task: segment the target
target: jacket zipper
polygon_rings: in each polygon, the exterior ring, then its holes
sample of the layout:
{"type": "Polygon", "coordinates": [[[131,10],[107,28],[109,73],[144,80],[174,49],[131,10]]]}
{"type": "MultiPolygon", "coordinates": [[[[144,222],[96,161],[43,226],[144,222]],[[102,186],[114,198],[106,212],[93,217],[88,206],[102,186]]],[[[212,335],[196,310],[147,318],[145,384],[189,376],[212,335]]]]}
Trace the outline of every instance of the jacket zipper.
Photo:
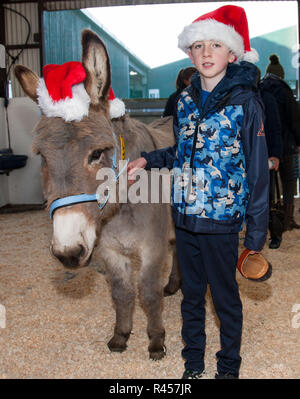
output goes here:
{"type": "Polygon", "coordinates": [[[194,134],[192,150],[190,161],[190,169],[194,168],[193,167],[195,151],[197,139],[198,133],[199,125],[203,118],[201,118],[199,117],[196,122],[196,124],[194,134]]]}
{"type": "MultiPolygon", "coordinates": [[[[193,172],[192,172],[194,160],[196,146],[198,134],[198,130],[200,123],[209,112],[210,111],[208,111],[203,114],[199,116],[196,122],[196,125],[194,133],[192,151],[190,161],[190,168],[191,174],[189,177],[187,192],[187,197],[188,199],[190,194],[192,183],[193,172]]],[[[221,100],[216,108],[216,110],[225,106],[227,102],[231,95],[231,93],[230,93],[221,100]]],[[[184,213],[184,217],[183,221],[185,225],[186,222],[186,212],[187,208],[185,205],[184,213]]],[[[195,104],[196,104],[195,100],[192,95],[192,97],[195,104]]]]}
{"type": "MultiPolygon", "coordinates": [[[[202,118],[199,116],[196,122],[195,130],[194,131],[193,144],[191,156],[190,161],[189,169],[190,169],[189,173],[190,173],[188,182],[187,193],[187,201],[185,201],[186,203],[189,199],[192,184],[193,170],[192,172],[193,167],[195,151],[197,140],[199,125],[203,117],[202,118]]],[[[184,213],[184,225],[186,222],[186,214],[187,206],[185,206],[184,213]]]]}

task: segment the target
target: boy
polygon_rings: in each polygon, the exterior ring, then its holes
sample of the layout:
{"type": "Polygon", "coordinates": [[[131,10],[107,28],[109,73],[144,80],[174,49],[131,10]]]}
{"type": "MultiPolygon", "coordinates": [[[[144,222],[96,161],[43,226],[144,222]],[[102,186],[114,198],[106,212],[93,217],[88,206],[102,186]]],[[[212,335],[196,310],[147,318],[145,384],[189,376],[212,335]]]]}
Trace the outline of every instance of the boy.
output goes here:
{"type": "Polygon", "coordinates": [[[186,360],[183,378],[199,379],[204,371],[205,329],[205,293],[209,283],[214,306],[220,322],[220,333],[221,349],[217,354],[217,378],[238,378],[241,360],[240,351],[242,325],[242,307],[235,275],[238,256],[238,233],[246,220],[247,227],[244,245],[253,252],[260,252],[265,242],[268,225],[268,158],[263,126],[263,114],[261,105],[255,91],[257,73],[256,66],[244,60],[255,62],[258,58],[256,51],[250,48],[247,20],[245,12],[241,7],[228,5],[202,16],[185,28],[179,37],[179,47],[188,54],[198,71],[193,77],[191,85],[182,92],[178,104],[174,130],[177,144],[173,147],[142,154],[142,156],[128,165],[129,180],[133,180],[134,171],[138,168],[167,167],[174,170],[172,198],[172,211],[175,224],[178,257],[182,279],[183,300],[181,309],[183,321],[182,334],[185,345],[182,354],[186,360]],[[187,179],[186,174],[191,171],[193,176],[187,179]]]}

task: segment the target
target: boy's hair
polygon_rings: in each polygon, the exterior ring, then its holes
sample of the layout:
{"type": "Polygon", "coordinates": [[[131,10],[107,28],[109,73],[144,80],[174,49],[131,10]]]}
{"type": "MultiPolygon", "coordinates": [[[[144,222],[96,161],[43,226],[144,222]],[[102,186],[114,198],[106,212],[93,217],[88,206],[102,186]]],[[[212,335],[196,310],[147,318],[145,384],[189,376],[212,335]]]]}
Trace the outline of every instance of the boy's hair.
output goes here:
{"type": "Polygon", "coordinates": [[[244,9],[241,7],[231,5],[227,5],[219,8],[216,10],[203,15],[198,18],[191,24],[185,27],[183,31],[178,37],[178,47],[188,54],[190,50],[191,45],[197,41],[210,40],[219,41],[223,43],[232,51],[235,56],[237,61],[257,62],[259,58],[256,50],[251,48],[250,43],[247,18],[244,9]]]}

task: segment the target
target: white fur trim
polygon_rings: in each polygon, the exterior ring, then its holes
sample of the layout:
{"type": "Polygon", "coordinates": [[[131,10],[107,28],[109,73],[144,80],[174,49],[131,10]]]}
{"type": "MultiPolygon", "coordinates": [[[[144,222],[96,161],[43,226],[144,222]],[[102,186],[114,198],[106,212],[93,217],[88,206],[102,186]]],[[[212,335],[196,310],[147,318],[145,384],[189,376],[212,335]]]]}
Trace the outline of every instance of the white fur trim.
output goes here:
{"type": "Polygon", "coordinates": [[[242,36],[237,33],[233,27],[222,23],[212,19],[206,19],[206,20],[195,22],[185,27],[182,33],[178,37],[178,47],[184,51],[187,55],[189,53],[189,49],[192,44],[197,41],[208,40],[214,40],[219,41],[225,44],[235,55],[239,59],[243,56],[244,52],[244,44],[242,36]]]}
{"type": "Polygon", "coordinates": [[[240,57],[239,61],[247,61],[253,63],[255,63],[259,61],[259,56],[256,50],[252,48],[251,47],[251,51],[245,52],[242,57],[240,57]]]}
{"type": "Polygon", "coordinates": [[[85,89],[83,83],[77,84],[72,87],[73,98],[66,97],[66,99],[55,102],[50,96],[44,81],[45,80],[41,78],[37,89],[38,103],[42,111],[46,116],[51,117],[59,117],[63,118],[66,122],[75,121],[80,121],[83,117],[88,115],[90,102],[90,98],[85,89]]]}
{"type": "Polygon", "coordinates": [[[111,119],[116,118],[118,118],[124,115],[125,113],[125,105],[123,101],[118,98],[113,99],[115,100],[110,100],[110,117],[111,119]]]}

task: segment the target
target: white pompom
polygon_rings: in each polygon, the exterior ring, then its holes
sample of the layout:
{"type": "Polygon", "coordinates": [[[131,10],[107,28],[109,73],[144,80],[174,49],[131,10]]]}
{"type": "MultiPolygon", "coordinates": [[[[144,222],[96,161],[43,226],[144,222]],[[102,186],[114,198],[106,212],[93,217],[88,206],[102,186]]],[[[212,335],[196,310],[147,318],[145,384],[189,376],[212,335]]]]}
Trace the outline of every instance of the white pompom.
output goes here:
{"type": "Polygon", "coordinates": [[[110,117],[111,119],[118,118],[124,115],[125,115],[125,105],[123,101],[118,98],[113,99],[115,100],[110,100],[110,117]]]}
{"type": "Polygon", "coordinates": [[[247,61],[253,63],[255,63],[259,61],[259,56],[256,50],[252,48],[251,47],[251,51],[249,51],[243,54],[239,59],[239,61],[247,61]]]}

